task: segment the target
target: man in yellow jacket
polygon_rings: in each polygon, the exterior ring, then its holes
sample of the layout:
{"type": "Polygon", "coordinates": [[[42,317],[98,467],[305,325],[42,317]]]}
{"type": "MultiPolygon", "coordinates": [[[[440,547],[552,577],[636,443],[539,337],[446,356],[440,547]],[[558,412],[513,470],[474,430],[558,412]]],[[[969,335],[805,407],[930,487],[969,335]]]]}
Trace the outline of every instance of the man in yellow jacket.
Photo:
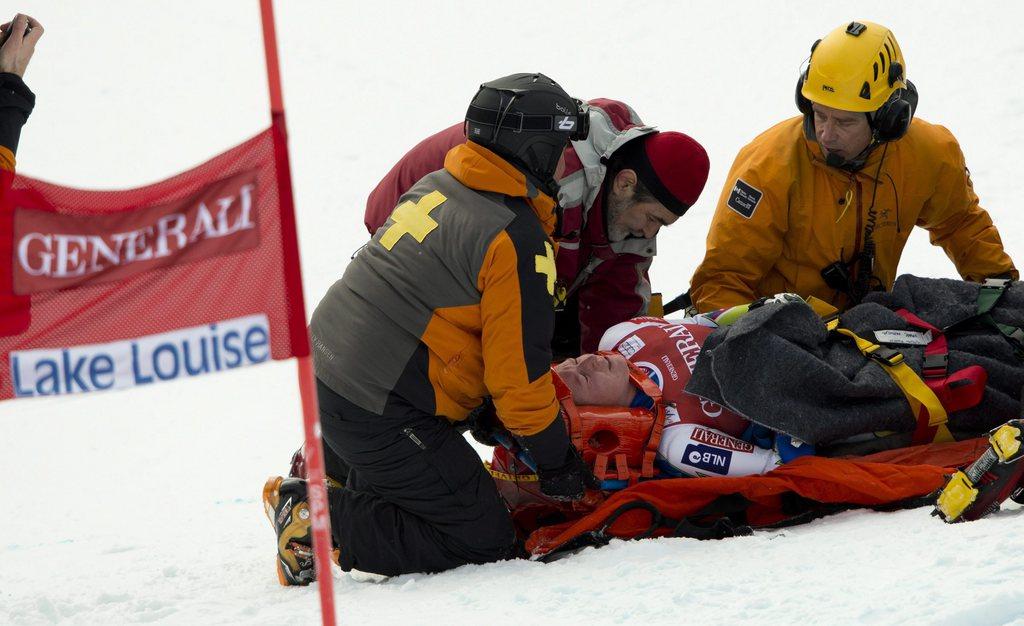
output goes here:
{"type": "Polygon", "coordinates": [[[868,291],[892,287],[900,256],[914,225],[928,229],[932,243],[942,247],[965,280],[981,281],[991,277],[1019,277],[987,212],[979,206],[959,144],[949,130],[913,117],[918,91],[905,77],[906,65],[893,33],[880,24],[853,22],[839,27],[814,44],[808,66],[798,80],[796,96],[801,115],[768,129],[740,151],[728,176],[707,239],[706,255],[691,281],[691,297],[698,311],[715,310],[781,292],[817,297],[843,308],[860,300],[868,291]]]}

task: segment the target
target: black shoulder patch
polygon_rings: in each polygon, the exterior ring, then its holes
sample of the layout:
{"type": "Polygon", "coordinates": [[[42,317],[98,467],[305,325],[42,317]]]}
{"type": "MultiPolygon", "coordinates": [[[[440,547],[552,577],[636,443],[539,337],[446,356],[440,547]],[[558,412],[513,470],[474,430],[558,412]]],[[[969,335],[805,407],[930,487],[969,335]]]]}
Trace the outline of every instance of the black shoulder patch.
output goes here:
{"type": "Polygon", "coordinates": [[[738,177],[733,187],[727,203],[729,207],[747,219],[751,218],[755,211],[763,195],[762,191],[750,185],[738,177]]]}

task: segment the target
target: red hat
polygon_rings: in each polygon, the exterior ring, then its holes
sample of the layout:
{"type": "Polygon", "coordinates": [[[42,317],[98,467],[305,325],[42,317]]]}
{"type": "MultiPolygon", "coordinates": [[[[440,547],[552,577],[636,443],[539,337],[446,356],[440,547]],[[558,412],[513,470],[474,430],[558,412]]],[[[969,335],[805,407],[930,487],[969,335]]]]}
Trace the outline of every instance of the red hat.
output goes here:
{"type": "Polygon", "coordinates": [[[627,143],[616,151],[613,158],[621,158],[624,167],[635,171],[644,185],[658,201],[674,214],[681,216],[695,203],[704,187],[708,176],[710,163],[706,151],[697,141],[682,133],[670,131],[644,135],[627,143]]]}

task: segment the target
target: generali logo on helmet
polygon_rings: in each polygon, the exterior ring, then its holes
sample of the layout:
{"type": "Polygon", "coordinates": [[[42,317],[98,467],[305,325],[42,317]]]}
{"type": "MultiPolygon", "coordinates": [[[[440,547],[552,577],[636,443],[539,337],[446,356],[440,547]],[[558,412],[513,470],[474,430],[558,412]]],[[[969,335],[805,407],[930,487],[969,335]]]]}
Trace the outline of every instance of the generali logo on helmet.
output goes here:
{"type": "Polygon", "coordinates": [[[173,203],[108,214],[68,215],[28,208],[16,208],[14,218],[14,292],[21,295],[122,280],[158,268],[251,249],[259,244],[255,207],[257,200],[256,171],[249,171],[209,184],[189,197],[173,203]]]}

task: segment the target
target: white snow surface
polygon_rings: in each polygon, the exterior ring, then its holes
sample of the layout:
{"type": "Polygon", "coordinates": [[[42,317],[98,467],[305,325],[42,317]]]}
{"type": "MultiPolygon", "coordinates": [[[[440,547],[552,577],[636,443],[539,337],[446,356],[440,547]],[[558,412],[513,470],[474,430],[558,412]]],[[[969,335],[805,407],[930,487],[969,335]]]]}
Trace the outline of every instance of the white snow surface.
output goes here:
{"type": "MultiPolygon", "coordinates": [[[[308,311],[312,309],[366,237],[361,218],[365,196],[392,164],[419,139],[460,119],[479,82],[517,71],[544,71],[578,96],[623,98],[653,124],[690,133],[707,147],[713,168],[703,197],[679,223],[663,232],[652,274],[656,287],[670,298],[684,290],[701,256],[712,210],[736,151],[768,126],[795,114],[792,89],[813,40],[850,19],[881,21],[895,31],[921,94],[920,117],[949,126],[961,142],[977,189],[1017,263],[1024,263],[1024,224],[1020,168],[1024,165],[1023,4],[1016,2],[644,2],[340,2],[293,0],[276,6],[308,311]]],[[[274,539],[258,499],[265,476],[282,473],[302,437],[295,365],[284,362],[135,390],[0,404],[0,624],[44,623],[313,624],[320,620],[316,588],[281,588],[274,573],[274,539]]],[[[1024,513],[1014,506],[980,522],[949,526],[929,517],[927,508],[890,513],[849,512],[790,529],[710,543],[684,539],[619,542],[549,564],[521,561],[459,568],[442,574],[401,576],[378,585],[357,583],[339,571],[334,578],[340,624],[406,624],[477,623],[602,624],[749,623],[1024,624],[1024,513]]],[[[26,78],[39,103],[23,134],[18,166],[26,173],[67,184],[108,189],[157,181],[205,160],[256,133],[270,123],[256,0],[109,0],[103,3],[24,0],[7,6],[36,16],[47,28],[26,78]]],[[[952,264],[918,232],[903,255],[902,272],[955,277],[952,264]]]]}

